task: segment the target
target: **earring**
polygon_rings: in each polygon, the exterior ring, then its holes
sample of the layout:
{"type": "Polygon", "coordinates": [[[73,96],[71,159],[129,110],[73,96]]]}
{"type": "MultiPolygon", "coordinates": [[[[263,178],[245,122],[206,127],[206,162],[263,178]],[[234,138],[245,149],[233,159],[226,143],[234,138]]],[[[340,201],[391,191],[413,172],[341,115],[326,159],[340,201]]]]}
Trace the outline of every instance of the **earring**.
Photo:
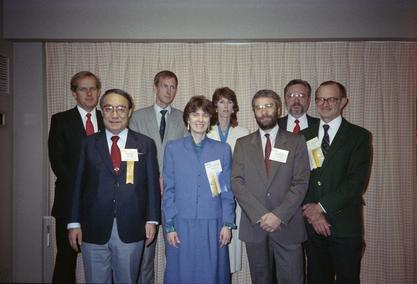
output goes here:
{"type": "Polygon", "coordinates": [[[190,131],[190,125],[188,121],[187,126],[187,130],[190,131]]]}

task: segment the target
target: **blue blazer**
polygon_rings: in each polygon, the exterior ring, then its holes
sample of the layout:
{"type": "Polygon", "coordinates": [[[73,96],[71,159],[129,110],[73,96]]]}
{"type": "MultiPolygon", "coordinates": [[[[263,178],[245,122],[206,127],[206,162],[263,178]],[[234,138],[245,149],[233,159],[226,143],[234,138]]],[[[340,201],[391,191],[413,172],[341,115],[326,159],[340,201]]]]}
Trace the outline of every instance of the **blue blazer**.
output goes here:
{"type": "Polygon", "coordinates": [[[165,150],[163,172],[164,189],[163,198],[163,207],[165,222],[171,223],[177,217],[185,219],[220,219],[224,223],[234,223],[234,213],[235,203],[230,183],[231,167],[231,152],[230,145],[206,138],[202,142],[201,152],[197,154],[194,147],[191,135],[186,137],[170,141],[167,145],[165,150]],[[227,192],[223,192],[219,195],[213,198],[210,188],[209,181],[207,177],[204,163],[216,160],[220,160],[222,169],[219,179],[222,186],[227,189],[227,192]]]}
{"type": "Polygon", "coordinates": [[[125,148],[137,149],[139,161],[134,163],[134,184],[126,184],[126,162],[122,162],[120,171],[117,176],[114,172],[105,132],[100,132],[86,138],[83,142],[75,180],[71,210],[70,222],[80,222],[83,234],[83,241],[96,244],[105,244],[110,238],[114,218],[117,219],[118,232],[121,240],[126,243],[137,242],[145,239],[145,221],[155,221],[160,222],[160,200],[159,175],[155,143],[150,137],[129,130],[125,148]]]}

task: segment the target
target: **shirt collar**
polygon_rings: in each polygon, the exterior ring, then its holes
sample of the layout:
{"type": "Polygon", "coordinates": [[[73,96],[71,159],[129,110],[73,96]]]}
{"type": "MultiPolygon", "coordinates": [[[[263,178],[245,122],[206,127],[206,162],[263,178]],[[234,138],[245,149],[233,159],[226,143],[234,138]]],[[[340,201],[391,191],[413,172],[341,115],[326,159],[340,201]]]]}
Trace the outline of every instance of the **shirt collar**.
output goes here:
{"type": "MultiPolygon", "coordinates": [[[[288,113],[288,119],[289,119],[291,123],[295,124],[295,120],[298,118],[293,117],[292,115],[288,113]]],[[[305,113],[299,118],[298,119],[300,123],[303,121],[306,121],[307,119],[306,113],[305,113]]]]}
{"type": "Polygon", "coordinates": [[[327,123],[320,119],[320,129],[322,128],[324,124],[330,125],[329,126],[330,128],[336,130],[339,128],[342,122],[342,117],[340,114],[339,116],[335,118],[331,121],[327,123]]]}
{"type": "Polygon", "coordinates": [[[91,113],[91,118],[95,118],[96,116],[96,107],[95,107],[89,112],[88,112],[80,106],[78,105],[77,104],[77,108],[80,114],[83,119],[85,118],[87,113],[91,113]]]}
{"type": "Polygon", "coordinates": [[[116,135],[111,132],[107,129],[105,131],[106,133],[106,137],[107,141],[111,141],[111,137],[114,136],[119,136],[119,139],[124,142],[126,142],[127,138],[128,130],[128,128],[123,129],[120,133],[116,135]]]}
{"type": "MultiPolygon", "coordinates": [[[[276,136],[278,132],[279,128],[278,124],[277,124],[269,131],[270,137],[271,139],[276,137],[276,136]]],[[[261,137],[265,137],[263,136],[267,133],[265,131],[260,128],[259,129],[261,137]]]]}
{"type": "Polygon", "coordinates": [[[156,114],[160,114],[160,111],[163,110],[167,110],[169,115],[171,111],[171,105],[169,105],[164,109],[160,107],[160,106],[155,103],[154,105],[154,109],[156,114]]]}

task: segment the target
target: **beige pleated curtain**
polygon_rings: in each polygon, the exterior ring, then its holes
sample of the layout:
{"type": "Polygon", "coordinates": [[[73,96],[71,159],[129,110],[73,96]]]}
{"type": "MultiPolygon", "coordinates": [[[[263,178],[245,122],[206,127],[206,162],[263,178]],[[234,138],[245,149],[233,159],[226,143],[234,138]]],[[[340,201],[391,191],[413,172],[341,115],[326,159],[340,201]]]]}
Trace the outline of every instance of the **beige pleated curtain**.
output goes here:
{"type": "MultiPolygon", "coordinates": [[[[204,95],[210,98],[216,87],[227,86],[235,90],[240,106],[238,117],[240,124],[252,130],[257,129],[250,106],[252,96],[259,89],[270,88],[282,96],[284,86],[290,79],[299,78],[309,81],[314,89],[324,80],[337,80],[347,87],[349,103],[343,114],[347,119],[370,130],[373,135],[373,165],[369,185],[365,195],[365,231],[366,249],[362,264],[361,279],[364,284],[387,283],[417,283],[417,243],[416,140],[417,42],[331,42],[251,43],[232,44],[218,43],[59,43],[49,42],[45,44],[48,112],[48,121],[52,114],[71,108],[75,105],[69,86],[70,77],[80,70],[88,70],[98,75],[103,82],[103,91],[110,88],[122,88],[135,98],[136,109],[154,104],[154,95],[152,91],[153,77],[160,70],[167,69],[176,73],[179,79],[178,92],[173,105],[181,110],[192,95],[204,95]]],[[[164,267],[164,251],[162,243],[159,239],[156,261],[156,283],[162,283],[164,267]]],[[[233,283],[251,283],[246,257],[244,253],[243,270],[233,276],[233,283]]],[[[50,202],[52,206],[54,174],[50,173],[50,202]]],[[[308,113],[318,116],[313,100],[308,113]]],[[[79,268],[77,279],[83,281],[82,268],[79,268]]]]}

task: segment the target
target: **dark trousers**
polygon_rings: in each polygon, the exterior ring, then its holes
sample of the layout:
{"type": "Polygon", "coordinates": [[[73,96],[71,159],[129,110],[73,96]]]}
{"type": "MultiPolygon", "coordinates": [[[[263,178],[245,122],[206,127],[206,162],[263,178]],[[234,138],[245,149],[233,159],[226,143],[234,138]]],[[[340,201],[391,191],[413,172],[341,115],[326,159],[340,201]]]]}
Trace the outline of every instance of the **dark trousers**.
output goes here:
{"type": "Polygon", "coordinates": [[[340,238],[329,236],[331,237],[323,237],[314,233],[309,233],[308,239],[304,245],[306,251],[307,261],[307,284],[331,284],[335,283],[340,284],[355,284],[360,283],[360,265],[364,247],[362,237],[340,238]]]}
{"type": "Polygon", "coordinates": [[[68,236],[67,223],[66,219],[62,218],[56,218],[56,237],[57,251],[53,276],[52,283],[75,283],[75,273],[76,269],[77,253],[71,247],[69,243],[68,236]]]}

